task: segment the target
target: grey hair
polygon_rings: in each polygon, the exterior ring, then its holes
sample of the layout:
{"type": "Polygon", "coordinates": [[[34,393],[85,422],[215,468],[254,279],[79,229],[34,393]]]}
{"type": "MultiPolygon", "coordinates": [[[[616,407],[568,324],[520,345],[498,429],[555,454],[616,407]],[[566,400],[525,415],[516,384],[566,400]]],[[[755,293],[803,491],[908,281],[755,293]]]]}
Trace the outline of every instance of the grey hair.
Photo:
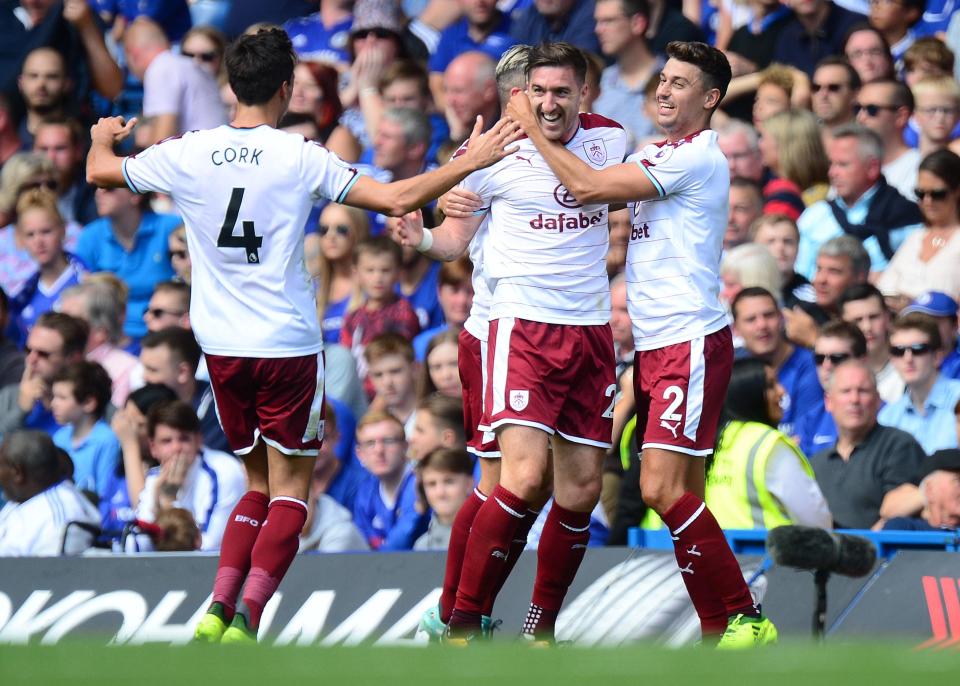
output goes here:
{"type": "Polygon", "coordinates": [[[741,132],[746,137],[748,145],[751,151],[759,152],[759,138],[757,132],[754,127],[740,120],[732,119],[725,124],[718,128],[717,132],[720,137],[729,137],[741,132]]]}
{"type": "Polygon", "coordinates": [[[871,258],[859,239],[847,234],[843,234],[828,240],[821,245],[817,254],[832,257],[839,257],[844,256],[850,259],[854,273],[862,277],[869,273],[871,266],[871,258]]]}
{"type": "Polygon", "coordinates": [[[835,381],[840,370],[848,368],[856,368],[860,369],[866,373],[875,393],[878,391],[876,376],[869,364],[864,359],[851,358],[840,363],[829,376],[824,390],[828,393],[832,391],[835,381]]]}
{"type": "Polygon", "coordinates": [[[495,77],[501,106],[505,106],[509,99],[513,88],[524,88],[526,80],[526,67],[533,46],[522,44],[518,44],[509,48],[501,57],[495,68],[495,77]]]}
{"type": "Polygon", "coordinates": [[[92,329],[101,329],[107,332],[108,341],[115,344],[123,337],[123,325],[126,315],[126,304],[122,295],[105,282],[85,282],[65,290],[62,298],[79,297],[83,299],[85,311],[85,319],[92,329]]]}
{"type": "Polygon", "coordinates": [[[403,130],[404,139],[407,145],[423,144],[429,146],[432,134],[431,126],[427,114],[419,110],[411,108],[390,108],[384,112],[383,117],[399,124],[403,130]]]}
{"type": "Polygon", "coordinates": [[[832,140],[839,140],[845,138],[856,138],[858,153],[861,160],[866,161],[873,160],[883,161],[883,142],[877,133],[859,124],[848,123],[838,126],[832,130],[831,135],[832,140]]]}
{"type": "Polygon", "coordinates": [[[766,246],[755,243],[745,243],[731,249],[725,253],[720,266],[720,275],[727,274],[736,275],[742,287],[761,287],[773,294],[776,300],[781,304],[782,276],[776,261],[766,246]]]}
{"type": "Polygon", "coordinates": [[[55,476],[60,470],[57,450],[50,436],[45,432],[33,430],[14,430],[7,435],[0,449],[6,459],[11,465],[20,467],[32,478],[40,477],[41,480],[55,476]]]}

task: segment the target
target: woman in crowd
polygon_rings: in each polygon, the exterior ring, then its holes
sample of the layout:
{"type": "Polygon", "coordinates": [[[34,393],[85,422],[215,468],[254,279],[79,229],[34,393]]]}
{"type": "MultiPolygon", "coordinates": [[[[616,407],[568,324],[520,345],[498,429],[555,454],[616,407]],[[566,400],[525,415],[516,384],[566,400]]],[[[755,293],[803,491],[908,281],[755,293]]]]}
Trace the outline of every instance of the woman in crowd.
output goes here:
{"type": "Polygon", "coordinates": [[[893,78],[893,62],[889,46],[883,34],[866,22],[854,26],[848,33],[843,45],[843,53],[860,77],[861,83],[866,84],[877,80],[893,78]]]}
{"type": "Polygon", "coordinates": [[[198,65],[217,79],[219,84],[223,84],[226,80],[226,76],[223,61],[227,42],[224,34],[212,26],[200,25],[192,28],[184,36],[181,43],[181,54],[194,60],[198,65]]]}
{"type": "Polygon", "coordinates": [[[458,332],[449,329],[433,337],[426,348],[425,364],[421,367],[421,376],[419,390],[419,398],[423,399],[434,393],[439,393],[446,396],[459,399],[463,396],[458,367],[458,332]]]}
{"type": "Polygon", "coordinates": [[[765,198],[774,192],[782,192],[782,182],[789,182],[794,192],[802,197],[805,206],[824,198],[829,188],[828,172],[829,164],[821,137],[821,130],[815,115],[808,110],[792,109],[774,115],[763,121],[759,129],[761,136],[759,144],[763,162],[778,178],[770,181],[764,189],[765,198]]]}
{"type": "Polygon", "coordinates": [[[915,192],[924,220],[924,229],[910,234],[894,255],[877,285],[897,310],[927,290],[935,290],[947,293],[955,300],[960,300],[960,186],[960,157],[946,148],[929,154],[920,164],[915,192]]]}
{"type": "Polygon", "coordinates": [[[342,112],[342,108],[337,91],[337,71],[331,67],[317,62],[304,61],[297,64],[294,70],[294,82],[290,103],[287,110],[289,114],[301,114],[310,116],[316,125],[318,133],[316,140],[322,144],[326,142],[335,127],[342,112]]]}
{"type": "Polygon", "coordinates": [[[331,202],[326,206],[321,214],[317,232],[309,234],[305,237],[304,247],[308,271],[317,279],[317,303],[320,316],[324,343],[339,343],[341,329],[345,315],[360,305],[361,296],[355,274],[354,251],[357,244],[368,236],[369,228],[368,216],[365,211],[331,202]]]}

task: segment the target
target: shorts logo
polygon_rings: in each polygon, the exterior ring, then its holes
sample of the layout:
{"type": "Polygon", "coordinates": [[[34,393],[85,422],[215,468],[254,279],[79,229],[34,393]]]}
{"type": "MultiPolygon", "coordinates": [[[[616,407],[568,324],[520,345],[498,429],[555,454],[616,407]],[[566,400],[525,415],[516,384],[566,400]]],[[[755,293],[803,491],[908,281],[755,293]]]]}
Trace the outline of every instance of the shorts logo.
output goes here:
{"type": "Polygon", "coordinates": [[[583,143],[583,148],[586,155],[591,162],[598,166],[603,165],[607,160],[607,153],[603,139],[594,139],[583,143]]]}
{"type": "Polygon", "coordinates": [[[660,426],[669,430],[672,434],[675,440],[677,437],[677,432],[679,428],[680,422],[678,422],[671,424],[665,420],[660,420],[660,426]]]}
{"type": "Polygon", "coordinates": [[[509,394],[509,399],[511,408],[516,411],[519,412],[523,410],[527,407],[529,398],[529,390],[511,390],[509,394]]]}

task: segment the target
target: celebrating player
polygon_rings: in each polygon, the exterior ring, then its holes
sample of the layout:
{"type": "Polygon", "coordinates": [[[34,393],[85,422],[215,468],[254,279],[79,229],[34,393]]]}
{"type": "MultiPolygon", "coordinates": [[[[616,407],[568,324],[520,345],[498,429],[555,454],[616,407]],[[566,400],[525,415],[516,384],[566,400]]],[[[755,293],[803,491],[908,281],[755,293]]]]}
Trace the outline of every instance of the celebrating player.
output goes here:
{"type": "Polygon", "coordinates": [[[476,170],[494,163],[517,149],[506,148],[516,135],[515,128],[502,120],[481,136],[479,119],[466,154],[449,165],[417,177],[385,185],[365,177],[319,145],[274,128],[290,101],[296,57],[285,31],[270,29],[238,38],[225,57],[229,82],[240,103],[232,124],[163,141],[132,157],[115,157],[111,147],[130,133],[133,123],[117,118],[102,119],[91,129],[92,143],[87,166],[87,180],[100,186],[128,186],[137,193],[153,191],[170,194],[184,218],[192,264],[191,323],[206,357],[219,414],[232,449],[245,460],[250,488],[232,513],[223,541],[211,608],[195,630],[198,640],[245,643],[254,640],[262,612],[296,554],[307,511],[306,500],[315,457],[322,438],[323,374],[322,340],[310,278],[304,266],[303,226],[313,201],[321,197],[396,216],[427,203],[476,170]]]}
{"type": "Polygon", "coordinates": [[[704,457],[712,453],[720,412],[731,372],[733,358],[731,334],[719,297],[718,272],[727,215],[729,176],[727,162],[717,144],[717,134],[707,128],[732,76],[729,64],[723,53],[702,43],[671,41],[656,93],[658,124],[668,133],[669,140],[646,147],[622,164],[597,170],[540,131],[536,95],[515,94],[507,111],[520,125],[574,198],[581,203],[635,201],[627,262],[628,300],[636,347],[634,384],[637,408],[637,431],[642,437],[641,489],[645,502],[659,514],[673,535],[677,560],[705,636],[721,634],[719,647],[746,647],[776,641],[775,625],[761,616],[720,527],[704,503],[704,457]]]}
{"type": "MultiPolygon", "coordinates": [[[[615,363],[609,323],[610,299],[605,267],[608,209],[605,203],[578,203],[527,141],[520,141],[520,150],[483,172],[470,175],[463,186],[476,193],[489,213],[488,238],[484,246],[483,270],[494,285],[490,306],[483,423],[497,433],[502,459],[500,481],[478,509],[468,536],[455,604],[448,625],[450,640],[465,641],[481,633],[481,618],[503,580],[505,567],[520,552],[513,543],[546,485],[552,443],[555,502],[546,521],[538,549],[538,566],[532,601],[522,635],[550,642],[562,602],[581,562],[589,536],[590,515],[599,497],[603,453],[610,445],[615,363]]],[[[621,161],[627,138],[621,126],[603,117],[579,114],[587,64],[581,52],[567,43],[545,44],[531,50],[527,67],[527,86],[537,109],[535,128],[583,163],[601,169],[621,161]]],[[[437,258],[449,259],[463,252],[485,218],[482,213],[467,219],[449,218],[433,233],[406,219],[400,230],[400,239],[437,258]]]]}

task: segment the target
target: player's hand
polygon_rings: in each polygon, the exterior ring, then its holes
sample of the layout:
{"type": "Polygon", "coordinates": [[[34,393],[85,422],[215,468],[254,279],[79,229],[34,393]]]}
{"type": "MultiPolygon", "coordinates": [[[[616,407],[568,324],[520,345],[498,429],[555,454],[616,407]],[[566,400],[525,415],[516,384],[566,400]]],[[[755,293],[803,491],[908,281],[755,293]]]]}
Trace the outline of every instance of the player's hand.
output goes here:
{"type": "Polygon", "coordinates": [[[111,147],[127,138],[131,133],[137,122],[137,117],[132,118],[126,122],[122,116],[100,118],[96,124],[92,126],[90,131],[91,139],[94,144],[99,144],[111,147]]]}
{"type": "Polygon", "coordinates": [[[533,128],[538,126],[531,102],[526,92],[522,91],[517,91],[511,97],[506,109],[506,116],[513,121],[517,123],[524,132],[530,132],[533,128]]]}
{"type": "Polygon", "coordinates": [[[400,245],[406,247],[415,247],[419,245],[423,237],[423,220],[421,210],[416,210],[400,217],[391,226],[388,222],[388,228],[391,238],[400,245]]]}
{"type": "Polygon", "coordinates": [[[19,408],[25,413],[29,413],[33,408],[36,402],[42,400],[46,393],[46,384],[36,373],[28,362],[25,367],[19,388],[18,403],[19,408]]]}
{"type": "Polygon", "coordinates": [[[476,211],[481,209],[482,203],[480,196],[472,192],[461,187],[454,187],[439,199],[437,205],[439,210],[446,216],[456,218],[468,218],[473,216],[476,211]]]}
{"type": "Polygon", "coordinates": [[[481,133],[483,125],[483,117],[478,115],[465,152],[463,156],[468,163],[476,170],[491,166],[508,155],[517,151],[519,147],[509,145],[522,135],[519,126],[505,117],[500,119],[492,128],[485,133],[481,133]]]}

